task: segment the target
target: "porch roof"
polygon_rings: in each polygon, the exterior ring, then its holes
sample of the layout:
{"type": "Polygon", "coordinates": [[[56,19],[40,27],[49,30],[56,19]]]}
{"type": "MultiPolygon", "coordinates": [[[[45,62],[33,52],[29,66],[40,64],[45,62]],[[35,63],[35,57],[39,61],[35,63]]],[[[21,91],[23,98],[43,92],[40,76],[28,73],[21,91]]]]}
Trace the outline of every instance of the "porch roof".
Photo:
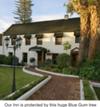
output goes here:
{"type": "Polygon", "coordinates": [[[48,50],[46,48],[38,46],[34,46],[34,47],[29,48],[29,51],[33,51],[40,52],[40,51],[47,52],[48,50]]]}

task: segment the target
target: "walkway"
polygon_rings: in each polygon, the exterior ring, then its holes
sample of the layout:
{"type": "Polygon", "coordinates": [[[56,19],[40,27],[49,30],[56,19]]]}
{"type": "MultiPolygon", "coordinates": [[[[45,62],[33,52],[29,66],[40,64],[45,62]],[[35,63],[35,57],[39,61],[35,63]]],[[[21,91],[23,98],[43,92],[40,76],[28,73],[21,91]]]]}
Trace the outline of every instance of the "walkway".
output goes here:
{"type": "MultiPolygon", "coordinates": [[[[52,75],[52,79],[44,86],[30,97],[28,100],[80,100],[80,80],[78,78],[66,77],[52,75]]],[[[31,71],[40,73],[44,75],[49,75],[51,74],[44,73],[37,71],[33,68],[31,68],[31,71]]]]}

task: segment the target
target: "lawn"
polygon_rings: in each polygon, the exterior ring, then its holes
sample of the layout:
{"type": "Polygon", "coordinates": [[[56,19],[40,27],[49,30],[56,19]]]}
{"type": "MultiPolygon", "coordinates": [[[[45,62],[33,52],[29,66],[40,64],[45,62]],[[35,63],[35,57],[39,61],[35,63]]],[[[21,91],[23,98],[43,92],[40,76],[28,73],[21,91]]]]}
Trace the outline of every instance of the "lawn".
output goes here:
{"type": "MultiPolygon", "coordinates": [[[[0,67],[0,99],[1,99],[7,95],[11,93],[12,87],[12,81],[13,69],[8,67],[0,67]]],[[[35,82],[40,80],[42,78],[35,76],[33,76],[23,72],[22,69],[23,68],[16,68],[16,89],[20,89],[21,88],[27,84],[33,81],[35,82]]]]}
{"type": "Polygon", "coordinates": [[[83,81],[84,89],[85,100],[95,100],[94,94],[93,93],[90,87],[90,85],[88,80],[85,80],[83,81]]]}
{"type": "Polygon", "coordinates": [[[94,89],[99,100],[100,100],[100,88],[96,87],[94,87],[94,89]]]}

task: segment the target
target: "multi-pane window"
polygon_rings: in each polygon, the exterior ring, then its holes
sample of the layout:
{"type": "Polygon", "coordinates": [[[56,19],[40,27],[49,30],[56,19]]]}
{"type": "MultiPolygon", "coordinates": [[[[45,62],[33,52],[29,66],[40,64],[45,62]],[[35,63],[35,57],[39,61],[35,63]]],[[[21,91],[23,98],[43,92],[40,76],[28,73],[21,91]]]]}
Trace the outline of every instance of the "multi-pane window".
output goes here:
{"type": "Polygon", "coordinates": [[[55,35],[55,44],[57,45],[61,45],[62,44],[62,40],[63,34],[62,32],[59,32],[55,33],[54,37],[55,35]]]}
{"type": "Polygon", "coordinates": [[[42,37],[37,37],[37,45],[42,45],[42,37]]]}
{"type": "Polygon", "coordinates": [[[31,39],[29,38],[25,38],[25,43],[26,45],[30,45],[31,43],[31,39]]]}
{"type": "Polygon", "coordinates": [[[62,37],[56,37],[55,40],[55,44],[57,45],[61,45],[62,43],[62,37]]]}
{"type": "Polygon", "coordinates": [[[43,34],[36,34],[37,44],[38,45],[42,45],[43,41],[42,43],[43,38],[43,34]]]}
{"type": "Polygon", "coordinates": [[[23,53],[23,62],[27,63],[27,57],[28,57],[27,53],[23,53]]]}

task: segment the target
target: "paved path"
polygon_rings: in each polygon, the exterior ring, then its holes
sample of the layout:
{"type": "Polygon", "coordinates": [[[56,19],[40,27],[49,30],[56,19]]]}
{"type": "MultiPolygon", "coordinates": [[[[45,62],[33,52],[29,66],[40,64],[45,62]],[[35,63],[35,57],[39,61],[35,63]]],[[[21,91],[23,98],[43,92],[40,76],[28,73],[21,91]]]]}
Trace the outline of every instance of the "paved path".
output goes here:
{"type": "MultiPolygon", "coordinates": [[[[52,79],[44,86],[30,97],[28,100],[80,100],[80,80],[78,78],[64,77],[52,75],[52,79]]],[[[44,75],[49,75],[51,74],[44,73],[37,71],[33,68],[31,68],[31,71],[40,73],[44,75]]]]}

